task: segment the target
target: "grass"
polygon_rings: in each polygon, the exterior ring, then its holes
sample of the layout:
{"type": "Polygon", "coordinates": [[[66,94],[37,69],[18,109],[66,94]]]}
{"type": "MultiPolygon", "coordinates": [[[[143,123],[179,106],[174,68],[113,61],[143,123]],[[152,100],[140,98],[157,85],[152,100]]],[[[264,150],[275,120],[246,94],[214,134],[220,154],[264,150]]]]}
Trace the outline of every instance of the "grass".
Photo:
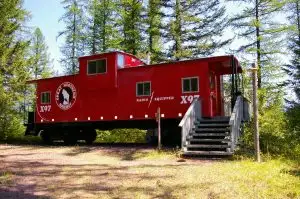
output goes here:
{"type": "Polygon", "coordinates": [[[7,139],[3,141],[4,140],[0,140],[0,143],[15,144],[24,144],[35,145],[39,145],[43,143],[40,137],[38,136],[31,136],[20,135],[16,136],[11,136],[7,138],[7,139]]]}
{"type": "MultiPolygon", "coordinates": [[[[0,145],[0,152],[7,165],[6,172],[0,173],[0,186],[9,185],[10,187],[26,178],[25,182],[30,182],[27,189],[35,189],[51,198],[142,198],[183,198],[187,199],[198,198],[238,198],[300,198],[300,163],[282,158],[263,157],[263,163],[256,163],[251,158],[240,156],[230,159],[211,160],[191,159],[181,159],[179,150],[167,150],[157,151],[156,149],[127,147],[88,147],[84,146],[66,147],[49,147],[23,146],[17,147],[0,145]]],[[[27,187],[23,183],[21,187],[27,187]]],[[[35,190],[27,190],[33,192],[35,190]]]]}
{"type": "Polygon", "coordinates": [[[296,170],[300,168],[292,163],[288,163],[283,160],[277,159],[275,160],[270,160],[261,163],[257,163],[250,160],[226,162],[215,163],[208,168],[196,169],[195,167],[194,174],[201,177],[197,178],[200,182],[204,179],[209,179],[209,182],[215,185],[210,187],[209,186],[207,194],[213,193],[221,198],[229,197],[230,198],[295,198],[300,197],[300,177],[293,175],[291,171],[296,170]]]}
{"type": "Polygon", "coordinates": [[[168,160],[174,159],[178,157],[180,157],[181,153],[179,149],[175,149],[173,150],[150,150],[146,152],[142,152],[138,151],[139,152],[134,153],[133,157],[138,160],[164,160],[170,159],[168,160]]]}
{"type": "MultiPolygon", "coordinates": [[[[234,161],[222,161],[204,164],[186,165],[180,165],[148,166],[143,166],[130,168],[131,172],[140,174],[145,176],[138,180],[138,187],[133,186],[137,182],[131,182],[124,179],[122,185],[117,189],[112,191],[112,194],[117,197],[124,198],[132,196],[136,198],[148,198],[150,192],[155,192],[161,198],[300,198],[300,182],[299,171],[300,167],[292,163],[280,159],[276,159],[260,163],[253,162],[252,160],[234,161]]],[[[157,158],[161,159],[164,157],[168,159],[172,157],[167,152],[166,156],[151,151],[147,156],[143,155],[142,159],[149,159],[154,160],[157,158]]]]}

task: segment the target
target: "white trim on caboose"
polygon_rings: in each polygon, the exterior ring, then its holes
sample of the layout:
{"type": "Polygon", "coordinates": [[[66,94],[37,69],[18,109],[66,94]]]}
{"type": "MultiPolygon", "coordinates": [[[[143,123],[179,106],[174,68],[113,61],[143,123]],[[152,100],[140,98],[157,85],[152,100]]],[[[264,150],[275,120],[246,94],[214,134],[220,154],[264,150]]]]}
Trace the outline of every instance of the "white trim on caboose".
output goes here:
{"type": "Polygon", "coordinates": [[[100,75],[109,73],[107,71],[108,68],[107,65],[108,65],[107,58],[101,58],[97,59],[87,60],[86,74],[89,76],[100,75]],[[89,62],[97,61],[101,61],[99,60],[105,60],[106,63],[105,66],[106,69],[104,73],[97,73],[89,74],[89,69],[88,71],[89,67],[89,62]]]}
{"type": "Polygon", "coordinates": [[[51,91],[43,91],[45,92],[41,92],[40,95],[40,100],[41,104],[51,104],[51,91]],[[49,93],[49,102],[44,102],[43,103],[42,98],[43,100],[42,95],[46,93],[49,93]]]}
{"type": "Polygon", "coordinates": [[[190,77],[187,77],[181,78],[181,89],[182,93],[195,93],[199,92],[199,76],[194,76],[190,77]],[[192,79],[195,78],[197,79],[197,84],[198,82],[197,87],[197,91],[184,91],[183,80],[188,79],[192,79]]]}
{"type": "MultiPolygon", "coordinates": [[[[151,85],[151,81],[143,81],[141,82],[136,82],[136,97],[147,97],[151,96],[151,92],[152,86],[151,85]],[[138,84],[144,84],[145,83],[149,83],[150,85],[149,95],[138,95],[138,84]]],[[[143,90],[144,92],[144,87],[143,90]]]]}

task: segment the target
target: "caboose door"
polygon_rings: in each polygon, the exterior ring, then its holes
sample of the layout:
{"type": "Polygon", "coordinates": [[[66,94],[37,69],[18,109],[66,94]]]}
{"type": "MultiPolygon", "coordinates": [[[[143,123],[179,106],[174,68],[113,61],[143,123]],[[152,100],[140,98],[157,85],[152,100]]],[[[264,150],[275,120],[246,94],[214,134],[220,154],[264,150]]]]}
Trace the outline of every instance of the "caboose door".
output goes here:
{"type": "Polygon", "coordinates": [[[217,80],[216,75],[215,73],[211,71],[210,74],[209,78],[210,84],[210,93],[211,109],[211,116],[213,117],[218,116],[220,115],[218,107],[219,107],[218,104],[218,99],[217,84],[217,80]]]}

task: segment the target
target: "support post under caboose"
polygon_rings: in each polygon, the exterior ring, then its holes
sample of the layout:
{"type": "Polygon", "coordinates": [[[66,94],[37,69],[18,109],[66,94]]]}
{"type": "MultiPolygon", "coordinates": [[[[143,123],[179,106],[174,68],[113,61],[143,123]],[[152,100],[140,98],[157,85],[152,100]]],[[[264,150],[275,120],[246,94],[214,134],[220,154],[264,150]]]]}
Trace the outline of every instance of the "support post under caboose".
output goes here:
{"type": "Polygon", "coordinates": [[[239,94],[239,84],[241,83],[238,78],[238,67],[235,60],[234,56],[232,54],[231,59],[231,110],[233,110],[236,100],[239,94]]]}

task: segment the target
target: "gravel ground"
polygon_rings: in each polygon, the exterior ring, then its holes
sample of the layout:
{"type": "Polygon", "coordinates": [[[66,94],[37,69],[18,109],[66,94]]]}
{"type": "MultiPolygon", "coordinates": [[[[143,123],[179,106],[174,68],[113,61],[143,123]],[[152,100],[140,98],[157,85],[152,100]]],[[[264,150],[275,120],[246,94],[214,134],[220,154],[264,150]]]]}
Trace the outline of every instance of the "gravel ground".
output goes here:
{"type": "Polygon", "coordinates": [[[211,161],[201,160],[182,160],[177,157],[175,153],[167,153],[163,155],[158,155],[153,149],[143,146],[75,146],[71,147],[59,146],[35,146],[25,145],[21,146],[0,144],[0,174],[4,172],[9,179],[0,183],[0,198],[71,198],[171,198],[172,187],[160,182],[164,179],[170,179],[167,183],[175,182],[180,180],[181,176],[176,174],[176,168],[196,165],[211,164],[211,161]]]}

